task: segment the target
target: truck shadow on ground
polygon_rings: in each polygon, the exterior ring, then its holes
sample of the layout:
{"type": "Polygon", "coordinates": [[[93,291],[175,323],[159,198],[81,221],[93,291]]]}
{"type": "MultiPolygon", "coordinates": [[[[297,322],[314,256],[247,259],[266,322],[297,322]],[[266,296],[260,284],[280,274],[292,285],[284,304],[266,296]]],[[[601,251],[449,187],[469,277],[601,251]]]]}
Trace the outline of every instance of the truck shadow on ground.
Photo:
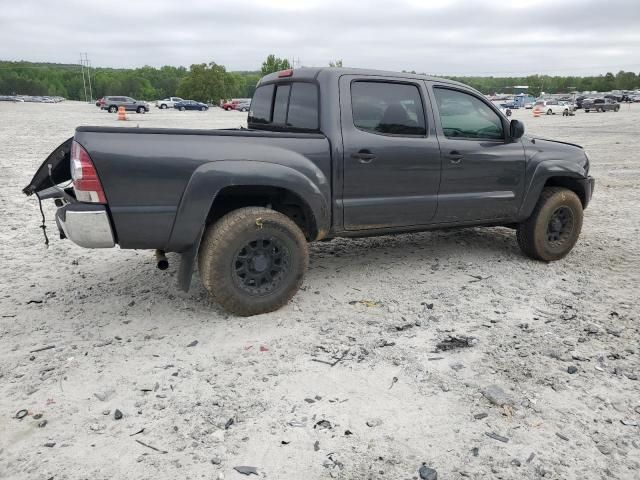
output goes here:
{"type": "MultiPolygon", "coordinates": [[[[497,228],[473,228],[403,234],[353,239],[337,238],[327,242],[314,243],[310,247],[310,266],[304,284],[312,290],[323,290],[329,276],[340,276],[343,283],[360,283],[362,275],[377,269],[385,275],[403,275],[407,268],[428,270],[437,264],[441,273],[455,275],[460,272],[461,264],[492,264],[498,261],[512,262],[518,264],[531,262],[520,253],[513,229],[497,228]]],[[[92,308],[112,302],[122,305],[124,311],[133,298],[138,306],[148,304],[177,311],[180,305],[188,304],[200,314],[206,313],[215,317],[224,318],[230,316],[209,295],[200,281],[197,267],[194,272],[190,291],[186,294],[177,289],[176,279],[179,263],[179,255],[168,253],[170,268],[163,272],[156,270],[152,251],[146,255],[117,253],[104,262],[82,261],[79,273],[84,279],[83,287],[93,284],[92,293],[83,296],[83,308],[92,308]],[[106,291],[100,279],[106,276],[110,281],[106,291]]],[[[57,286],[68,295],[72,295],[78,288],[78,283],[62,277],[57,286]]],[[[86,259],[93,257],[93,252],[89,252],[86,259]]],[[[302,291],[298,294],[304,296],[306,292],[302,291]]]]}

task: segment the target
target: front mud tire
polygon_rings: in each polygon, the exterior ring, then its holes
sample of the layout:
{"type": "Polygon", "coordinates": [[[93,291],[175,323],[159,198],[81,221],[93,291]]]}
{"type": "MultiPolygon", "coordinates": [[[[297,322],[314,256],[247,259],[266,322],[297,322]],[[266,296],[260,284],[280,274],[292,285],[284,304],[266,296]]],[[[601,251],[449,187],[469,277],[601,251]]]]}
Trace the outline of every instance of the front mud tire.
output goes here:
{"type": "Polygon", "coordinates": [[[232,211],[206,229],[198,255],[198,267],[203,284],[217,302],[230,312],[240,316],[248,316],[275,311],[288,303],[301,286],[308,264],[308,246],[304,234],[292,220],[277,211],[259,207],[248,207],[232,211]]]}
{"type": "Polygon", "coordinates": [[[543,190],[531,216],[517,227],[517,241],[523,253],[533,259],[544,261],[554,261],[565,257],[572,249],[576,243],[581,231],[583,220],[583,209],[581,201],[573,191],[560,187],[548,187],[543,190]]]}

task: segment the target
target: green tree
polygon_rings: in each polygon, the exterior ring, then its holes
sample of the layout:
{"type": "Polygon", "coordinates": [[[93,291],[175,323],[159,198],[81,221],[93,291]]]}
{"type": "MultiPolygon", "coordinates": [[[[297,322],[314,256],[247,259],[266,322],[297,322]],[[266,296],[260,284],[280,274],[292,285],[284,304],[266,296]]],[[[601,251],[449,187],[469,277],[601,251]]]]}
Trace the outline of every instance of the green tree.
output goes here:
{"type": "Polygon", "coordinates": [[[263,76],[271,73],[292,68],[288,60],[275,57],[276,55],[270,54],[262,65],[261,72],[263,76]]]}
{"type": "Polygon", "coordinates": [[[227,79],[227,74],[224,66],[219,65],[214,62],[207,64],[204,63],[191,65],[190,70],[181,81],[178,88],[178,95],[182,97],[209,103],[217,103],[227,95],[227,86],[224,84],[227,79]]]}
{"type": "Polygon", "coordinates": [[[332,67],[343,67],[343,63],[342,59],[337,59],[339,60],[331,61],[329,62],[329,66],[332,67]]]}

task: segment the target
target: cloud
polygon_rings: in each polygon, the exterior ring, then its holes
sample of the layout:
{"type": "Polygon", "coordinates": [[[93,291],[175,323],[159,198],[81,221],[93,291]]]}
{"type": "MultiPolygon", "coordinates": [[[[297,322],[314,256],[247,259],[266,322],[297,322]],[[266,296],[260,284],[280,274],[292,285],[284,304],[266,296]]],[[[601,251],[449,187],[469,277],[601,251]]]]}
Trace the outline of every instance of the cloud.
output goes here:
{"type": "Polygon", "coordinates": [[[640,71],[640,10],[636,0],[609,0],[605,6],[597,0],[568,1],[528,0],[519,2],[442,0],[369,1],[321,0],[196,0],[181,2],[158,0],[91,2],[84,0],[59,0],[55,2],[4,0],[0,12],[0,59],[74,63],[83,51],[88,53],[93,65],[117,67],[179,65],[216,61],[231,70],[256,70],[269,53],[300,60],[302,65],[321,66],[334,59],[343,59],[345,65],[395,70],[406,69],[429,73],[499,75],[536,73],[585,75],[620,70],[640,71]]]}

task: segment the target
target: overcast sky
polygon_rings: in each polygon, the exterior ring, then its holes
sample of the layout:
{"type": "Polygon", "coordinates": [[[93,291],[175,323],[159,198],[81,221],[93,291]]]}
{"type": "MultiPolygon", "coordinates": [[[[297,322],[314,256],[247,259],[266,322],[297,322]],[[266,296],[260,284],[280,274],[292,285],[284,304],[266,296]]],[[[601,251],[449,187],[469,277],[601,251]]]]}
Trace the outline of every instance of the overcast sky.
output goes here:
{"type": "Polygon", "coordinates": [[[87,53],[94,66],[132,67],[146,65],[185,65],[213,61],[226,66],[228,70],[257,70],[268,53],[297,60],[304,66],[324,66],[331,60],[342,59],[345,66],[415,71],[437,74],[517,75],[531,73],[587,75],[622,70],[640,72],[640,0],[387,0],[108,0],[0,0],[0,59],[77,63],[81,51],[87,53]]]}

